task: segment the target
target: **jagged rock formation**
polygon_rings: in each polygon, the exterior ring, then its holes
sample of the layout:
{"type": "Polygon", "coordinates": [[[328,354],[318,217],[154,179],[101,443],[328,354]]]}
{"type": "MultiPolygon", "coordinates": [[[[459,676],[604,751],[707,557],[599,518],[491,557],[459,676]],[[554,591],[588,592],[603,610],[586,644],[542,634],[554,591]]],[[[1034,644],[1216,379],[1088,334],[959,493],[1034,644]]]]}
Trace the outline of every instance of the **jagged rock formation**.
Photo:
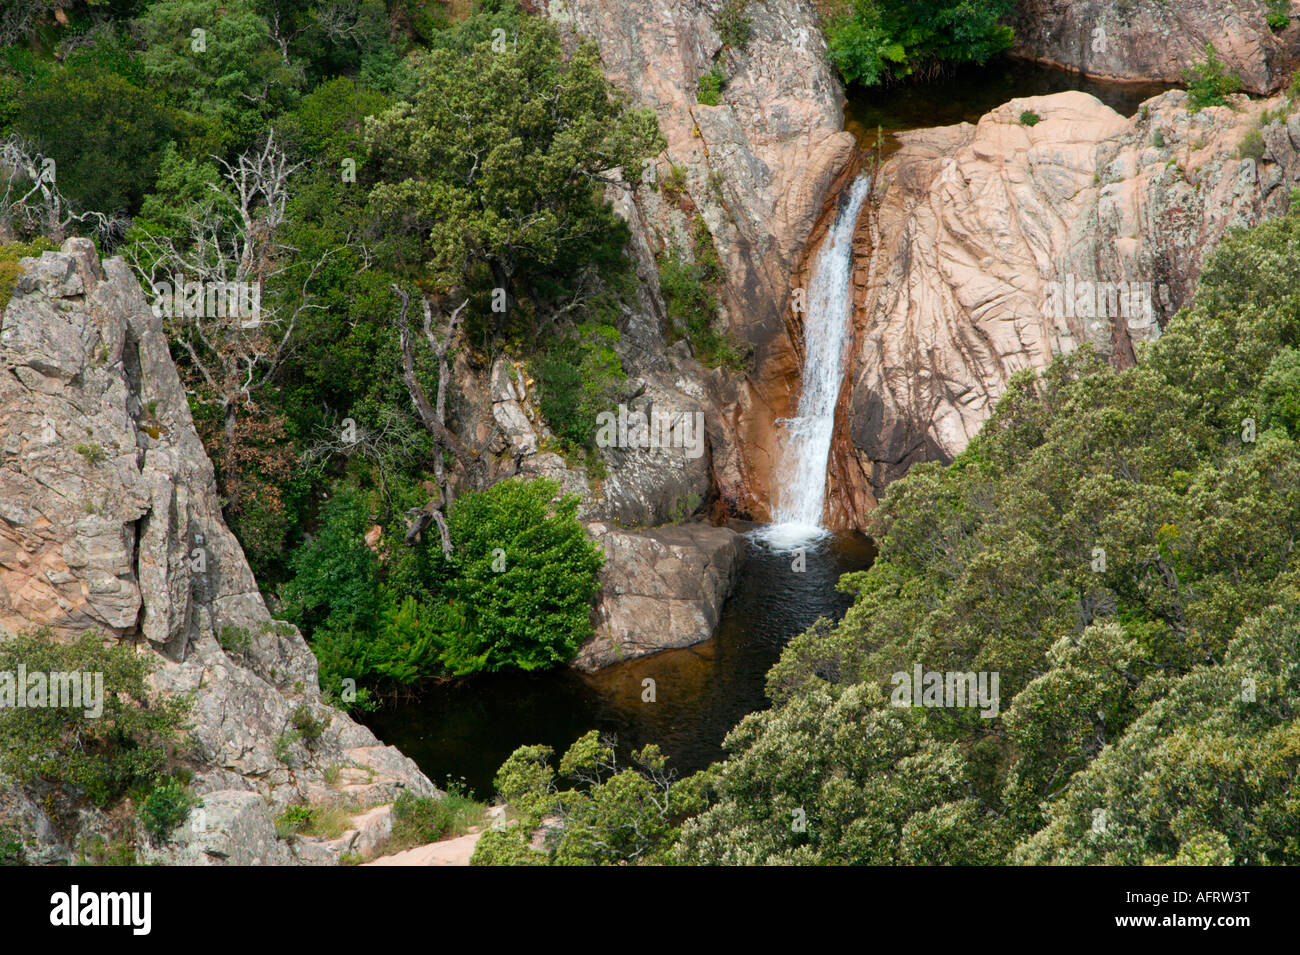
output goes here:
{"type": "Polygon", "coordinates": [[[832,478],[866,483],[877,492],[918,460],[949,458],[962,450],[987,418],[1011,375],[1020,368],[1045,368],[1055,354],[1089,343],[1119,366],[1133,362],[1137,344],[1153,337],[1190,294],[1206,255],[1229,227],[1250,225],[1288,209],[1290,188],[1300,176],[1300,117],[1285,98],[1252,102],[1241,96],[1228,106],[1191,113],[1184,92],[1174,91],[1153,99],[1127,121],[1088,94],[1076,93],[1012,100],[977,123],[902,134],[903,147],[882,168],[876,211],[858,224],[870,253],[859,258],[855,281],[855,350],[848,388],[847,438],[838,447],[832,478]],[[1042,118],[1035,126],[1021,121],[1026,111],[1042,118]]]}
{"type": "MultiPolygon", "coordinates": [[[[16,632],[44,626],[56,640],[94,629],[109,639],[133,642],[157,664],[151,680],[160,694],[190,694],[197,763],[193,788],[205,801],[203,831],[183,826],[172,845],[150,851],[160,861],[253,863],[334,862],[338,854],[305,841],[293,845],[276,839],[273,817],[288,804],[337,802],[356,809],[391,801],[401,789],[434,795],[435,789],[413,763],[320,699],[315,660],[297,629],[271,619],[238,543],[223,522],[213,471],[196,432],[160,323],[122,259],[100,262],[90,241],[70,238],[59,252],[22,260],[23,274],[0,323],[0,631],[16,632]],[[283,735],[301,706],[326,726],[311,747],[283,735]],[[334,784],[324,781],[329,767],[340,769],[334,784]]],[[[77,833],[58,832],[9,788],[18,827],[50,860],[69,857],[77,833]]],[[[99,824],[91,813],[83,833],[99,824]]]]}
{"type": "Polygon", "coordinates": [[[734,581],[741,554],[740,536],[729,528],[695,524],[662,527],[644,531],[632,531],[597,523],[587,527],[606,552],[606,564],[602,571],[603,598],[596,612],[596,636],[584,646],[573,665],[588,671],[663,650],[690,646],[708,639],[718,624],[722,607],[734,581]]]}
{"type": "Polygon", "coordinates": [[[1275,5],[1273,0],[1030,0],[1021,0],[1015,24],[1017,54],[1032,60],[1062,67],[1100,78],[1180,82],[1185,68],[1204,59],[1205,42],[1212,42],[1231,72],[1238,74],[1248,92],[1267,93],[1278,89],[1287,69],[1300,53],[1300,29],[1294,21],[1300,10],[1292,2],[1291,26],[1277,34],[1271,30],[1265,17],[1275,5]]]}

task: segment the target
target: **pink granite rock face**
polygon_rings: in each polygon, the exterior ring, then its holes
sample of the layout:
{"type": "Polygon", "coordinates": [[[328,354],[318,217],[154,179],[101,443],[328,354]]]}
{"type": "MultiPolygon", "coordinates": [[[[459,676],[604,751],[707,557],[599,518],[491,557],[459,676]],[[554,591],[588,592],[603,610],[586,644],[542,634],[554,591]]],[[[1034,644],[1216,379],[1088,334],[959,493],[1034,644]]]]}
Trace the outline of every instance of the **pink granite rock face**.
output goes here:
{"type": "Polygon", "coordinates": [[[1163,324],[1189,296],[1208,252],[1230,227],[1251,225],[1288,209],[1290,187],[1300,172],[1300,117],[1283,97],[1191,112],[1184,92],[1174,91],[1151,100],[1129,121],[1086,93],[1015,99],[971,124],[906,133],[903,148],[884,165],[865,254],[857,259],[856,344],[850,377],[849,428],[860,471],[877,491],[918,460],[947,459],[961,451],[988,417],[1011,376],[1022,368],[1044,369],[1056,354],[1088,344],[1120,367],[1132,363],[1140,343],[1158,337],[1163,324]]]}
{"type": "Polygon", "coordinates": [[[1255,93],[1273,92],[1285,81],[1285,73],[1300,51],[1300,31],[1293,16],[1290,27],[1275,33],[1265,18],[1274,4],[1264,0],[1021,0],[1015,24],[1017,54],[1037,61],[1060,66],[1100,78],[1181,82],[1185,68],[1203,60],[1205,43],[1212,43],[1230,71],[1241,77],[1244,90],[1255,93]]]}

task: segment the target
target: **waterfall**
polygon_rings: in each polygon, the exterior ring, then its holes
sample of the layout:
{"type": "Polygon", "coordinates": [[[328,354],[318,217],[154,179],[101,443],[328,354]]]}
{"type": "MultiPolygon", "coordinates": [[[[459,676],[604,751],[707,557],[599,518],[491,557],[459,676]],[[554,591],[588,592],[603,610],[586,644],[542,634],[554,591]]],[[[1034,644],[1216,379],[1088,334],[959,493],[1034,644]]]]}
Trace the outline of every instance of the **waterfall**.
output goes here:
{"type": "Polygon", "coordinates": [[[835,411],[842,385],[846,345],[849,338],[853,269],[852,238],[861,208],[870,188],[870,177],[863,175],[854,181],[818,251],[812,267],[804,317],[804,362],[802,370],[802,391],[795,417],[784,420],[784,438],[774,479],[774,523],[762,532],[762,538],[775,547],[792,547],[824,537],[827,532],[822,525],[828,463],[835,422],[835,411]]]}

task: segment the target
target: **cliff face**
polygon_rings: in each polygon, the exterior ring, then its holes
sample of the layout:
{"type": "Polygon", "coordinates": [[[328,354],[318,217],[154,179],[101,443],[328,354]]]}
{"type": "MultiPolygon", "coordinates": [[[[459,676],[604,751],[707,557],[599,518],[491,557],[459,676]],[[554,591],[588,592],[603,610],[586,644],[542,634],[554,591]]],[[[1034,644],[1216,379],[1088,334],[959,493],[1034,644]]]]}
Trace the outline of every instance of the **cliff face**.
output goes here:
{"type": "MultiPolygon", "coordinates": [[[[786,325],[791,279],[832,183],[852,156],[855,140],[843,130],[843,91],[824,56],[825,45],[811,4],[798,0],[771,0],[746,7],[752,34],[743,47],[725,47],[712,17],[722,4],[713,0],[592,0],[551,12],[563,27],[597,42],[607,77],[637,104],[654,109],[667,142],[651,180],[618,203],[632,228],[648,296],[659,299],[653,254],[669,248],[690,249],[691,214],[703,217],[720,255],[727,279],[722,302],[731,331],[756,349],[752,372],[743,378],[718,372],[707,375],[717,410],[709,419],[713,484],[730,512],[766,519],[777,419],[790,413],[797,390],[798,363],[786,325]],[[697,103],[700,79],[717,65],[729,76],[717,106],[697,103]],[[682,200],[669,200],[654,184],[671,175],[673,165],[682,171],[682,200]]],[[[646,308],[647,315],[662,314],[661,300],[646,308]]]]}
{"type": "Polygon", "coordinates": [[[1021,368],[1043,369],[1056,354],[1088,343],[1120,367],[1133,362],[1137,344],[1153,337],[1190,294],[1206,255],[1229,227],[1254,223],[1288,209],[1290,187],[1300,173],[1300,118],[1282,97],[1191,113],[1184,92],[1174,91],[1151,100],[1129,121],[1083,92],[1013,100],[973,124],[911,132],[881,170],[877,205],[859,225],[869,236],[855,274],[855,350],[848,388],[848,429],[833,476],[846,483],[864,482],[877,492],[918,460],[949,458],[962,450],[987,418],[1011,375],[1021,368]],[[1027,111],[1041,117],[1035,126],[1021,121],[1027,111]]]}
{"type": "Polygon", "coordinates": [[[1212,42],[1231,72],[1238,74],[1248,92],[1267,93],[1280,87],[1286,70],[1300,52],[1300,30],[1293,20],[1287,29],[1274,33],[1265,18],[1274,4],[1267,0],[1021,0],[1016,21],[1016,52],[1020,56],[1102,78],[1180,82],[1185,68],[1204,59],[1205,43],[1212,42]]]}
{"type": "MultiPolygon", "coordinates": [[[[320,699],[316,661],[295,627],[272,621],[237,542],[222,520],[211,463],[201,445],[158,318],[122,259],[100,262],[90,241],[70,238],[59,252],[28,260],[0,325],[0,631],[48,627],[53,640],[94,629],[108,640],[130,642],[156,663],[152,681],[159,694],[190,694],[197,765],[193,788],[205,800],[203,832],[184,825],[171,846],[153,852],[161,861],[269,863],[336,862],[337,851],[305,841],[292,846],[275,838],[273,817],[290,802],[339,803],[355,809],[390,801],[401,788],[429,795],[437,791],[410,761],[320,699]],[[276,748],[299,706],[327,725],[319,743],[276,748]],[[324,782],[327,767],[343,768],[333,785],[324,782]]],[[[60,832],[9,784],[5,785],[21,829],[47,860],[68,857],[78,833],[60,832]]],[[[84,828],[91,832],[104,821],[90,814],[84,828]]]]}

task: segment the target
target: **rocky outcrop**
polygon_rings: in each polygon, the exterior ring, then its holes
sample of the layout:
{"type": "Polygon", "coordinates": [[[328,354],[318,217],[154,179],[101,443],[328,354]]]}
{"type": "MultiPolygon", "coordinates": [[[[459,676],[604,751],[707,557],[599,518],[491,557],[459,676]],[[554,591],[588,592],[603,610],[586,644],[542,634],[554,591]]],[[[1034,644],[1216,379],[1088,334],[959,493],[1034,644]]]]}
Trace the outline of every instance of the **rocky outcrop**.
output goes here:
{"type": "MultiPolygon", "coordinates": [[[[902,134],[903,147],[882,168],[874,212],[860,221],[869,253],[859,258],[855,281],[855,349],[847,399],[851,440],[842,451],[857,458],[855,473],[878,491],[918,460],[949,458],[962,450],[990,413],[1011,375],[1021,368],[1043,369],[1056,354],[1089,343],[1119,367],[1133,362],[1137,344],[1150,339],[1189,296],[1206,255],[1229,227],[1250,225],[1288,209],[1290,188],[1300,176],[1300,117],[1284,98],[1252,102],[1237,96],[1232,106],[1189,112],[1186,94],[1176,90],[1153,99],[1129,121],[1085,93],[1012,100],[977,123],[902,134]]],[[[854,472],[843,460],[832,475],[854,472]]]]}
{"type": "Polygon", "coordinates": [[[594,523],[587,528],[607,554],[602,575],[602,597],[596,612],[596,636],[582,648],[573,665],[591,671],[620,661],[703,642],[712,636],[739,568],[742,547],[740,535],[727,528],[694,523],[634,531],[594,523]]]}
{"type": "MultiPolygon", "coordinates": [[[[751,36],[743,46],[726,47],[713,20],[721,0],[587,0],[548,8],[562,26],[597,42],[607,77],[637,104],[653,109],[668,145],[652,171],[629,171],[628,179],[642,183],[615,203],[631,226],[644,290],[657,299],[653,254],[672,247],[689,253],[694,215],[705,222],[726,270],[723,323],[755,349],[752,370],[744,378],[715,373],[709,385],[718,404],[709,421],[713,482],[724,512],[765,519],[778,420],[791,412],[799,368],[784,321],[792,276],[832,183],[855,149],[853,136],[843,131],[843,91],[824,56],[825,46],[812,5],[804,0],[773,0],[747,5],[751,36]],[[697,103],[701,78],[716,68],[727,76],[718,106],[697,103]],[[682,180],[672,196],[659,186],[679,173],[682,180]]],[[[643,348],[648,370],[672,375],[661,346],[657,353],[643,348]]],[[[662,321],[661,301],[641,310],[662,321]]]]}
{"type": "Polygon", "coordinates": [[[1099,78],[1181,82],[1185,68],[1204,59],[1205,43],[1212,43],[1230,71],[1242,77],[1244,89],[1258,94],[1277,90],[1300,51],[1300,29],[1295,26],[1300,6],[1284,1],[1279,9],[1290,13],[1290,26],[1275,33],[1270,27],[1266,15],[1279,4],[1268,0],[1020,0],[1016,24],[1016,54],[1036,61],[1059,66],[1099,78]]]}
{"type": "MultiPolygon", "coordinates": [[[[331,862],[331,852],[275,840],[273,818],[289,804],[339,802],[356,808],[393,799],[398,790],[437,793],[412,762],[321,699],[315,660],[296,628],[271,619],[238,543],[223,521],[211,464],[200,442],[158,318],[122,259],[99,261],[89,240],[69,239],[60,251],[21,261],[23,273],[0,323],[0,629],[14,633],[44,626],[53,640],[92,630],[111,640],[131,642],[156,664],[151,681],[159,694],[190,697],[196,793],[205,799],[203,826],[187,826],[172,845],[156,851],[157,860],[184,862],[331,862]],[[290,731],[292,715],[304,708],[324,729],[310,744],[290,731]],[[338,778],[327,784],[326,769],[339,770],[338,778]]],[[[52,845],[44,834],[26,827],[39,844],[52,845]]]]}

